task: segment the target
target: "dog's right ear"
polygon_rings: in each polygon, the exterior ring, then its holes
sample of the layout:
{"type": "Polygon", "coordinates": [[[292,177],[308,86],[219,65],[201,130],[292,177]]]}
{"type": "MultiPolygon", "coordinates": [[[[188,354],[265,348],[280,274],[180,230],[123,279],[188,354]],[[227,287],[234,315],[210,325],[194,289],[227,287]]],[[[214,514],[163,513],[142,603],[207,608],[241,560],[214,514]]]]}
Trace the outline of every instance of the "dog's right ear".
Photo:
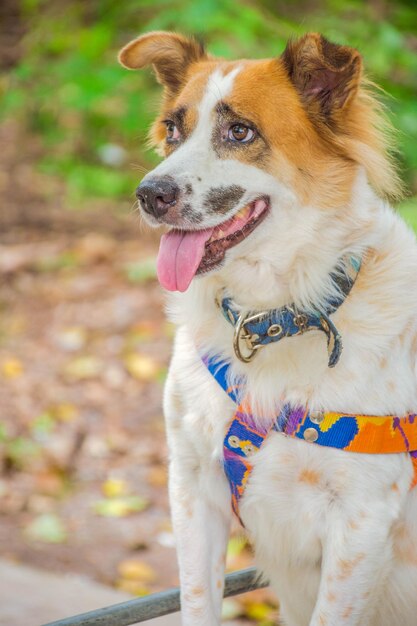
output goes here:
{"type": "Polygon", "coordinates": [[[332,43],[317,33],[308,33],[299,39],[288,42],[287,46],[281,57],[289,78],[297,90],[307,111],[316,122],[330,124],[341,120],[345,111],[355,97],[360,84],[362,69],[362,59],[358,51],[353,48],[332,43]]]}
{"type": "Polygon", "coordinates": [[[152,64],[158,80],[171,94],[175,94],[185,81],[186,73],[190,64],[207,58],[203,45],[194,39],[174,33],[161,31],[156,31],[144,35],[130,42],[119,53],[119,62],[128,69],[139,69],[152,64]]]}

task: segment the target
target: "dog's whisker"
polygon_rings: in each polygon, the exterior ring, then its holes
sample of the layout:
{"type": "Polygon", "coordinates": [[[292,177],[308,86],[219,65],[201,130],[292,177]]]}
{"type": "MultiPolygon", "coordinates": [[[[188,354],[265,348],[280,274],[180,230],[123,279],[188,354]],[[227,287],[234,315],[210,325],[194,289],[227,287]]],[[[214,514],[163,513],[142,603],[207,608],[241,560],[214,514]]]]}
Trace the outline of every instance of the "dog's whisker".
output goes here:
{"type": "Polygon", "coordinates": [[[131,169],[136,170],[134,171],[139,171],[142,173],[147,174],[151,171],[149,169],[144,166],[140,165],[142,164],[131,163],[131,169]]]}

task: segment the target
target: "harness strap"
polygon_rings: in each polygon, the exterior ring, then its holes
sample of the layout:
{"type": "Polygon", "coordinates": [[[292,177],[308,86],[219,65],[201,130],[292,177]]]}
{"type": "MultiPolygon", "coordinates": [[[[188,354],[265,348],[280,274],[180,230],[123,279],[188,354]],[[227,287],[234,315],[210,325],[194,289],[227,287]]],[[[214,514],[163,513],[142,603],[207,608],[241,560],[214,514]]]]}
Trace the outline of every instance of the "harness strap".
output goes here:
{"type": "Polygon", "coordinates": [[[210,373],[233,401],[237,404],[237,408],[224,440],[224,467],[231,489],[233,510],[239,517],[239,501],[243,494],[248,479],[253,468],[249,458],[260,449],[265,439],[272,429],[289,437],[302,439],[306,442],[356,453],[374,454],[409,453],[415,470],[411,488],[417,485],[417,414],[411,413],[403,417],[390,415],[386,416],[361,415],[336,412],[311,411],[302,407],[292,407],[287,403],[277,416],[259,425],[247,404],[240,402],[240,383],[231,386],[229,380],[230,364],[215,357],[204,356],[203,361],[210,373]]]}

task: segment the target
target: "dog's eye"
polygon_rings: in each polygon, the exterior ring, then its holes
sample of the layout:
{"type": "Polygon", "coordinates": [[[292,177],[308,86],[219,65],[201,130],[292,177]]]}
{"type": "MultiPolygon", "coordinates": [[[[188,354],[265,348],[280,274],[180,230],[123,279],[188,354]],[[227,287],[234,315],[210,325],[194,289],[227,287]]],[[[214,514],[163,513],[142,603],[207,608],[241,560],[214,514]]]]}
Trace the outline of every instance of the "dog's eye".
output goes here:
{"type": "Polygon", "coordinates": [[[167,120],[164,122],[166,126],[166,136],[168,141],[176,141],[180,139],[180,133],[177,127],[174,122],[170,120],[167,120]]]}
{"type": "Polygon", "coordinates": [[[243,124],[234,124],[229,128],[228,135],[228,139],[235,142],[246,143],[250,141],[254,138],[255,134],[253,129],[243,124]]]}

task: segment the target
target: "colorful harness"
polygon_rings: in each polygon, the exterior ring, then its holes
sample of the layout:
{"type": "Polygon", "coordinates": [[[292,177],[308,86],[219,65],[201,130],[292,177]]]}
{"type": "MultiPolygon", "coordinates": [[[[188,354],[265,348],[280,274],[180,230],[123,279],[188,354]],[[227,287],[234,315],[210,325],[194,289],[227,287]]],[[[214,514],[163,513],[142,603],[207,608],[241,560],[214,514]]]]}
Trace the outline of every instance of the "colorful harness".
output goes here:
{"type": "Polygon", "coordinates": [[[224,440],[223,446],[224,458],[224,470],[230,485],[233,511],[239,518],[239,503],[253,468],[249,458],[260,449],[268,434],[273,430],[292,438],[302,439],[307,442],[351,452],[372,454],[409,453],[414,467],[414,476],[410,489],[417,485],[417,414],[409,414],[405,417],[360,415],[330,412],[313,411],[300,407],[292,407],[288,404],[284,405],[280,413],[263,426],[258,425],[248,406],[239,403],[239,385],[230,386],[229,381],[230,364],[217,358],[204,357],[203,361],[211,374],[232,400],[237,404],[237,408],[224,440]]]}
{"type": "MultiPolygon", "coordinates": [[[[224,467],[231,489],[233,510],[239,517],[239,503],[253,467],[249,459],[260,447],[272,429],[289,437],[301,439],[307,442],[352,452],[372,454],[409,453],[414,466],[414,476],[411,488],[417,485],[417,414],[410,414],[404,417],[359,415],[332,412],[310,411],[306,408],[285,404],[277,417],[260,426],[247,403],[240,403],[239,386],[230,386],[230,364],[216,357],[202,358],[209,371],[238,407],[224,440],[224,467]]],[[[325,332],[329,356],[328,367],[334,367],[340,358],[342,347],[341,336],[329,316],[336,311],[349,295],[361,267],[361,260],[346,254],[330,274],[330,279],[333,284],[335,296],[320,308],[301,311],[293,304],[268,311],[252,312],[247,315],[242,314],[230,297],[223,297],[218,304],[225,318],[234,328],[233,346],[236,356],[245,363],[251,361],[263,346],[313,330],[325,332]]]]}

